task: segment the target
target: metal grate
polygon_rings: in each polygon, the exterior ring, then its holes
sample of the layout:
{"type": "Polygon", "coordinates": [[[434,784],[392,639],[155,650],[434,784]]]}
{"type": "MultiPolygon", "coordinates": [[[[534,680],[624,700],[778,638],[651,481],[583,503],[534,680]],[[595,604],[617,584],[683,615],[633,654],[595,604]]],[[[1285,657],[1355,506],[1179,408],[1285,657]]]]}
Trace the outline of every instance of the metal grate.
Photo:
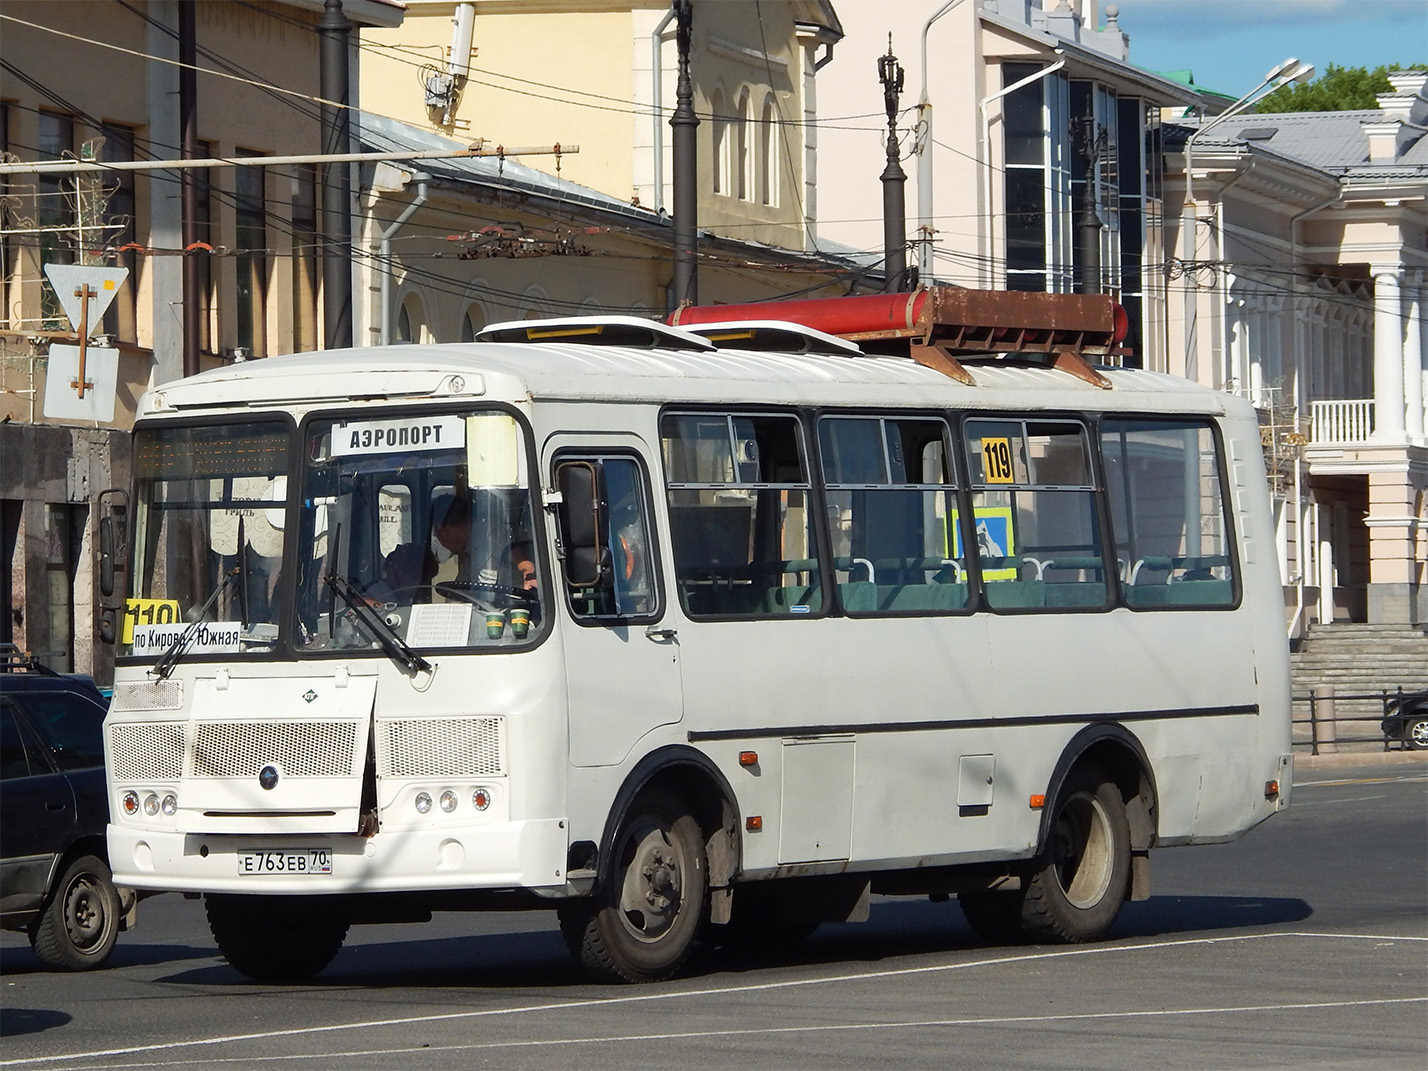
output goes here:
{"type": "Polygon", "coordinates": [[[458,777],[503,775],[505,771],[504,738],[504,719],[497,717],[452,717],[378,722],[377,757],[379,775],[393,777],[458,777]]]}
{"type": "Polygon", "coordinates": [[[185,744],[185,725],[179,721],[162,723],[116,724],[110,730],[111,758],[115,779],[120,781],[162,779],[177,779],[182,776],[185,744]]]}
{"type": "Polygon", "coordinates": [[[131,711],[178,710],[183,706],[182,682],[174,680],[121,682],[115,685],[113,696],[114,710],[131,711]]]}
{"type": "Polygon", "coordinates": [[[360,771],[359,757],[356,753],[357,722],[287,722],[201,722],[196,725],[192,777],[212,777],[253,776],[266,764],[275,763],[290,777],[348,777],[360,771]]]}

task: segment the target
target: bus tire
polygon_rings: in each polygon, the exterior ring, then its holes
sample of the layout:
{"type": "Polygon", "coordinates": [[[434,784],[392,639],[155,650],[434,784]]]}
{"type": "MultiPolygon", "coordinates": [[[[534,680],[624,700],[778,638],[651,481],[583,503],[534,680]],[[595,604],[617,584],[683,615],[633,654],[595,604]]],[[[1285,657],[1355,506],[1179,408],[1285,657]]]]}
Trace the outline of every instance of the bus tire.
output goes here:
{"type": "Polygon", "coordinates": [[[30,928],[31,946],[37,958],[48,967],[72,972],[102,967],[115,946],[123,912],[110,870],[103,860],[93,855],[84,855],[69,863],[59,881],[53,886],[43,909],[30,928]]]}
{"type": "Polygon", "coordinates": [[[1082,766],[1068,777],[1057,797],[1056,809],[1039,867],[1026,881],[1021,923],[1028,938],[1045,943],[1084,943],[1102,938],[1114,921],[1127,892],[1130,870],[1130,838],[1126,807],[1118,787],[1094,766],[1082,766]]]}
{"type": "Polygon", "coordinates": [[[222,954],[232,967],[253,980],[265,982],[299,981],[311,978],[329,965],[342,946],[350,924],[350,911],[344,898],[328,896],[275,896],[207,894],[204,899],[210,930],[222,954]]]}
{"type": "Polygon", "coordinates": [[[1021,891],[1000,891],[979,890],[958,893],[958,902],[966,921],[978,937],[988,944],[998,946],[1024,944],[1027,939],[1022,919],[1024,897],[1021,891]]]}
{"type": "Polygon", "coordinates": [[[567,904],[558,911],[562,934],[570,950],[589,976],[598,981],[642,983],[664,980],[674,974],[684,962],[700,926],[707,896],[707,871],[703,836],[699,825],[681,801],[664,791],[649,791],[636,798],[613,841],[611,871],[594,896],[567,904]]]}

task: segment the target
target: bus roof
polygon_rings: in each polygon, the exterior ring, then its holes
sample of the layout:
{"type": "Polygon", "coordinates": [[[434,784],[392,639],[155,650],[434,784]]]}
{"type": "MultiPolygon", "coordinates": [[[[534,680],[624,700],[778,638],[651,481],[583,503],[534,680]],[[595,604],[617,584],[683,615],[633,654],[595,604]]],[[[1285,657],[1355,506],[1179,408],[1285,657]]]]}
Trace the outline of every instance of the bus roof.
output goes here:
{"type": "Polygon", "coordinates": [[[139,417],[182,411],[269,407],[300,410],[352,403],[482,400],[523,404],[535,401],[618,401],[697,404],[880,405],[916,408],[1133,409],[1174,412],[1222,413],[1230,397],[1173,376],[1133,369],[1098,368],[1114,388],[1106,391],[1053,368],[991,361],[971,367],[977,385],[968,386],[904,357],[757,351],[640,349],[559,342],[476,342],[455,344],[409,345],[325,351],[253,360],[162,385],[146,394],[139,407],[139,417]]]}

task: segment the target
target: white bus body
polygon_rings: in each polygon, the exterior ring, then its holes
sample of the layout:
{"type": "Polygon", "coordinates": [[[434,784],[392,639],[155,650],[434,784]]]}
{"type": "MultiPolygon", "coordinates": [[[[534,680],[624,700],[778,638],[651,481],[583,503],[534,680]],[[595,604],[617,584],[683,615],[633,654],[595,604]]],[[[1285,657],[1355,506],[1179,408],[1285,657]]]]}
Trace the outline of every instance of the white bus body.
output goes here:
{"type": "Polygon", "coordinates": [[[870,893],[957,896],[980,933],[1082,941],[1103,935],[1123,900],[1148,896],[1151,847],[1231,840],[1287,805],[1290,780],[1289,672],[1258,423],[1247,403],[1151,372],[1105,369],[1109,391],[1048,368],[978,364],[970,387],[902,358],[483,341],[267,358],[166,385],[145,396],[137,425],[127,595],[106,744],[112,811],[108,851],[118,885],[205,894],[218,944],[237,968],[259,979],[311,975],[336,955],[350,922],[424,918],[432,910],[544,905],[558,910],[569,945],[595,975],[640,982],[673,974],[698,933],[800,936],[820,921],[865,918],[870,893]],[[466,526],[452,554],[442,520],[466,526]]]}

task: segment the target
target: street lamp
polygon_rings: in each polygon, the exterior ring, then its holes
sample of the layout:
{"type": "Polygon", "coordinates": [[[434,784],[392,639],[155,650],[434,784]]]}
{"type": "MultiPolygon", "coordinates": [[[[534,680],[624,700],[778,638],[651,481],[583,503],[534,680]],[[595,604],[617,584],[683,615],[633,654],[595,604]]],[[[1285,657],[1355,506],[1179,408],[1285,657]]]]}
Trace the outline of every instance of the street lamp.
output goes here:
{"type": "Polygon", "coordinates": [[[1303,83],[1312,79],[1316,70],[1313,65],[1300,63],[1299,59],[1291,57],[1283,61],[1268,72],[1262,82],[1224,111],[1199,127],[1187,140],[1185,148],[1185,173],[1186,181],[1185,204],[1194,204],[1192,194],[1193,172],[1193,151],[1197,139],[1214,126],[1245,111],[1267,93],[1293,82],[1303,83]]]}

